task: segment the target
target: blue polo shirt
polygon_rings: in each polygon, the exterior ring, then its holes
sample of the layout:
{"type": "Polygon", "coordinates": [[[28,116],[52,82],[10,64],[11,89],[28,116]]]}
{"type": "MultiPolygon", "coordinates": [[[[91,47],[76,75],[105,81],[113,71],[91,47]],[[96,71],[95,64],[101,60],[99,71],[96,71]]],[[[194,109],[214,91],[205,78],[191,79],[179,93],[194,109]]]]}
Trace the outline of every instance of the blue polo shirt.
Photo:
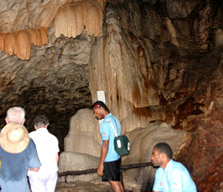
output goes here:
{"type": "Polygon", "coordinates": [[[121,133],[121,125],[119,121],[115,116],[110,113],[104,118],[104,119],[100,127],[100,132],[102,140],[101,141],[101,145],[103,142],[103,140],[109,140],[109,147],[107,155],[105,159],[105,162],[109,162],[118,160],[120,157],[115,150],[114,145],[115,134],[112,127],[109,122],[105,121],[108,120],[113,124],[113,126],[119,136],[121,133]]]}
{"type": "Polygon", "coordinates": [[[160,167],[157,170],[155,175],[155,179],[154,183],[153,188],[154,191],[167,192],[197,192],[196,186],[190,175],[188,171],[182,163],[174,161],[175,160],[170,160],[167,165],[165,169],[164,169],[160,167]]]}
{"type": "Polygon", "coordinates": [[[7,152],[0,147],[0,157],[1,161],[0,172],[0,185],[2,189],[1,192],[30,192],[27,178],[27,174],[28,168],[36,168],[41,166],[40,160],[39,159],[37,153],[36,147],[32,139],[30,139],[29,143],[26,149],[20,153],[15,154],[7,152]]]}

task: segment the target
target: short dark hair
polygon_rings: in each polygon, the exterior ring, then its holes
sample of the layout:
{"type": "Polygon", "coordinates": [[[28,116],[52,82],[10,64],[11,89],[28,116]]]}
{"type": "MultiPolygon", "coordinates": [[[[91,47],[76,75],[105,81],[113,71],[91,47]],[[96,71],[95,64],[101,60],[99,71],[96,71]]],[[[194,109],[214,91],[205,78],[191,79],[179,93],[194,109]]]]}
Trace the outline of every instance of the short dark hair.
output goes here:
{"type": "Polygon", "coordinates": [[[34,125],[38,127],[39,126],[45,125],[49,125],[49,121],[47,117],[44,115],[37,115],[34,120],[34,125]]]}
{"type": "Polygon", "coordinates": [[[157,149],[159,153],[165,153],[169,159],[172,159],[172,150],[170,146],[166,143],[162,142],[164,143],[160,143],[156,144],[154,148],[156,148],[157,149]]]}
{"type": "Polygon", "coordinates": [[[100,101],[97,101],[93,103],[92,108],[93,110],[93,108],[97,108],[101,107],[105,109],[106,111],[110,113],[110,111],[104,102],[100,101]]]}

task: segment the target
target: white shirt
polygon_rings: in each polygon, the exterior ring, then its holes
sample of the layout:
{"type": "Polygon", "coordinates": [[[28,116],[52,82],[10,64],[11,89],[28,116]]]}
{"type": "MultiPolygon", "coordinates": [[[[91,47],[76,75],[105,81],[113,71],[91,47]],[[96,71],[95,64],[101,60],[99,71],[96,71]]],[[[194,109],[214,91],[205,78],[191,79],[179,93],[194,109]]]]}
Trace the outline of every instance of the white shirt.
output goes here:
{"type": "Polygon", "coordinates": [[[40,161],[42,165],[40,168],[41,169],[47,169],[51,171],[58,171],[58,168],[56,160],[56,156],[59,151],[58,140],[53,134],[49,133],[48,129],[46,128],[38,128],[38,129],[30,133],[29,135],[33,140],[36,145],[37,151],[40,161]]]}

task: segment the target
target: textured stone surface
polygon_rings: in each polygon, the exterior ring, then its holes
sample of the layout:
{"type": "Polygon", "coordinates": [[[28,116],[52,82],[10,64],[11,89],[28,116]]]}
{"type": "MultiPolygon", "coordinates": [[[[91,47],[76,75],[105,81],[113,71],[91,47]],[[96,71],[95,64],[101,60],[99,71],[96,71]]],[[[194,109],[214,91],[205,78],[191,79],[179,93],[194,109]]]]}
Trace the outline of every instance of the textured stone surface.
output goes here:
{"type": "MultiPolygon", "coordinates": [[[[97,168],[99,160],[99,158],[94,156],[80,153],[68,152],[64,151],[66,152],[62,152],[60,156],[59,167],[59,172],[74,171],[85,170],[90,169],[97,168]]],[[[79,181],[96,183],[100,181],[100,177],[98,177],[96,173],[94,174],[90,174],[82,175],[76,176],[78,175],[72,176],[73,175],[69,176],[63,177],[59,179],[59,182],[63,182],[65,181],[70,183],[73,182],[77,182],[79,181]]]]}
{"type": "Polygon", "coordinates": [[[100,144],[99,123],[94,117],[92,110],[88,109],[81,109],[71,118],[70,122],[70,126],[68,134],[65,138],[64,141],[64,151],[67,152],[81,153],[97,157],[100,157],[100,144]]]}
{"type": "Polygon", "coordinates": [[[17,31],[26,28],[32,28],[36,26],[39,27],[49,27],[52,25],[55,18],[58,14],[58,11],[63,5],[71,3],[77,3],[77,5],[80,3],[84,2],[88,3],[92,5],[91,7],[94,8],[95,6],[99,7],[99,6],[103,7],[103,0],[95,0],[91,1],[81,0],[75,0],[71,1],[67,0],[44,0],[40,1],[24,0],[17,0],[19,1],[9,0],[10,1],[1,0],[0,19],[0,31],[3,32],[17,31]]]}
{"type": "Polygon", "coordinates": [[[91,58],[90,73],[90,86],[93,100],[96,100],[96,90],[103,89],[107,93],[106,98],[109,106],[113,113],[118,115],[122,122],[124,130],[134,130],[135,126],[143,127],[151,121],[166,122],[170,124],[177,129],[183,129],[192,133],[193,137],[192,142],[189,149],[184,149],[179,157],[188,168],[198,187],[198,190],[215,191],[221,190],[222,187],[219,179],[222,174],[220,170],[216,169],[214,170],[216,176],[212,177],[213,171],[206,171],[209,166],[220,165],[211,159],[217,156],[223,154],[220,150],[222,133],[217,130],[221,129],[222,119],[219,117],[217,129],[208,127],[208,125],[216,122],[213,118],[206,119],[206,115],[212,111],[212,101],[218,100],[218,108],[222,108],[221,98],[222,86],[221,80],[222,76],[222,49],[221,44],[222,2],[218,1],[213,2],[199,1],[194,2],[190,1],[181,2],[179,1],[168,1],[166,5],[164,1],[147,1],[150,6],[145,7],[141,4],[134,1],[125,1],[121,3],[115,3],[106,7],[105,29],[107,33],[104,39],[98,39],[106,42],[106,46],[99,46],[103,43],[98,43],[99,49],[94,51],[105,52],[105,58],[103,63],[98,64],[98,58],[91,58]],[[213,156],[208,152],[210,150],[217,151],[220,153],[213,156]],[[104,74],[101,69],[107,69],[108,73],[104,74]],[[213,135],[218,135],[216,139],[211,139],[213,135]],[[164,11],[166,6],[168,6],[168,12],[164,11]],[[210,38],[219,40],[221,41],[212,41],[210,38]],[[105,81],[109,78],[109,82],[105,81]],[[212,133],[212,129],[216,130],[212,133]]]}
{"type": "Polygon", "coordinates": [[[109,187],[108,183],[103,183],[101,182],[96,184],[87,182],[82,182],[78,181],[80,182],[68,183],[59,183],[57,187],[56,192],[90,192],[88,191],[95,192],[111,192],[110,185],[109,187]]]}

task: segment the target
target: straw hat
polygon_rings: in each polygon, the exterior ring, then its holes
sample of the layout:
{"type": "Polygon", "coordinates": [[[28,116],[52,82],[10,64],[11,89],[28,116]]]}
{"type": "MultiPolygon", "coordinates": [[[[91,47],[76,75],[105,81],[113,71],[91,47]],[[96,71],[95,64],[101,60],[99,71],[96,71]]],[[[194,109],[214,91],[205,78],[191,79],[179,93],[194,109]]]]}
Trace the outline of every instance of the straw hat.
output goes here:
{"type": "Polygon", "coordinates": [[[0,144],[2,148],[6,151],[10,153],[19,153],[25,150],[29,143],[29,135],[27,130],[23,125],[16,123],[10,123],[3,127],[3,128],[0,135],[0,144]]]}

